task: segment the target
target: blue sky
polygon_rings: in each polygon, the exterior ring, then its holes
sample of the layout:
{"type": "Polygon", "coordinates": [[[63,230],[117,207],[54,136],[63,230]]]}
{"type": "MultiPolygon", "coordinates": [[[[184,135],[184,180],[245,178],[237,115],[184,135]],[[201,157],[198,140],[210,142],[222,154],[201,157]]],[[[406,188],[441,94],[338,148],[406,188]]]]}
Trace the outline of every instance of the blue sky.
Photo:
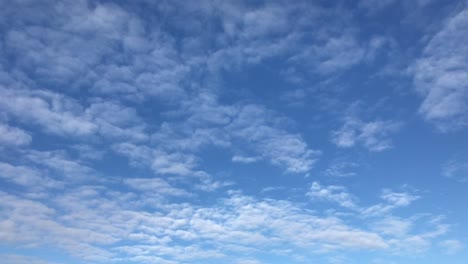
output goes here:
{"type": "Polygon", "coordinates": [[[191,263],[268,264],[284,263],[465,264],[468,258],[468,86],[468,1],[407,0],[317,1],[169,1],[1,0],[0,21],[0,255],[3,263],[131,263],[186,264],[191,263]]]}

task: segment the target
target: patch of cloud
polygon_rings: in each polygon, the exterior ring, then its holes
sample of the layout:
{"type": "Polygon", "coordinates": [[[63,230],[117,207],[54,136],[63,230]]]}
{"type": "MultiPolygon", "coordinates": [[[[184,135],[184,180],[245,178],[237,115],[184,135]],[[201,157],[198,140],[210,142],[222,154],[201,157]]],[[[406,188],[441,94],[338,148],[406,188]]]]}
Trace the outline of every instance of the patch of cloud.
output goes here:
{"type": "Polygon", "coordinates": [[[366,216],[384,215],[393,210],[401,207],[405,207],[409,205],[420,198],[419,196],[406,192],[396,192],[386,189],[382,191],[380,198],[386,202],[381,203],[362,209],[362,214],[366,216]]]}
{"type": "Polygon", "coordinates": [[[464,246],[463,245],[460,241],[451,239],[449,240],[444,240],[440,242],[439,241],[439,246],[443,249],[444,249],[447,254],[455,254],[461,250],[462,250],[464,246]]]}
{"type": "Polygon", "coordinates": [[[271,162],[273,164],[285,168],[285,171],[291,173],[303,173],[309,171],[312,167],[320,152],[309,148],[306,143],[299,134],[289,133],[282,128],[274,123],[281,120],[266,121],[272,116],[267,109],[256,105],[248,105],[241,108],[236,117],[227,127],[227,130],[231,132],[233,136],[249,143],[255,152],[271,162]]]}
{"type": "Polygon", "coordinates": [[[352,209],[356,208],[355,202],[356,198],[347,192],[346,188],[342,186],[333,186],[335,185],[327,186],[322,186],[317,182],[313,182],[309,191],[306,195],[312,199],[316,200],[320,200],[334,202],[338,204],[343,207],[352,209]]]}
{"type": "Polygon", "coordinates": [[[458,159],[452,159],[445,163],[442,168],[442,175],[445,177],[456,180],[461,182],[465,182],[468,181],[468,162],[458,159]]]}
{"type": "Polygon", "coordinates": [[[73,135],[78,136],[89,135],[96,132],[97,128],[95,124],[78,114],[83,111],[81,105],[74,100],[52,92],[41,90],[33,90],[10,89],[0,87],[0,92],[3,96],[0,99],[0,108],[1,110],[26,123],[30,123],[39,125],[46,131],[54,134],[65,135],[73,135]]]}
{"type": "MultiPolygon", "coordinates": [[[[323,216],[320,212],[307,210],[303,204],[285,200],[256,198],[234,191],[208,205],[197,205],[192,202],[175,202],[171,199],[193,199],[184,189],[178,188],[159,178],[127,178],[122,182],[129,187],[128,192],[119,187],[92,185],[80,185],[50,197],[47,204],[39,199],[22,197],[18,194],[0,193],[0,240],[10,243],[28,244],[32,247],[48,246],[62,249],[78,258],[97,263],[106,263],[112,260],[129,261],[138,260],[143,262],[156,260],[160,263],[178,263],[214,260],[221,261],[229,259],[235,262],[245,260],[245,253],[253,252],[284,257],[290,256],[290,250],[297,251],[308,250],[305,256],[350,249],[397,252],[403,246],[417,250],[429,247],[431,242],[446,232],[447,228],[438,218],[431,221],[439,228],[423,233],[410,233],[412,224],[403,219],[386,215],[376,219],[370,231],[342,219],[338,214],[334,216],[323,216]],[[158,192],[162,199],[150,195],[158,192]],[[120,241],[126,241],[124,246],[120,241]]],[[[314,183],[309,194],[315,198],[335,202],[347,207],[357,208],[354,197],[342,188],[334,186],[324,186],[314,183]]],[[[400,195],[384,192],[383,198],[390,203],[402,206],[407,204],[400,195]]],[[[355,209],[357,215],[361,214],[359,209],[355,209]]]]}
{"type": "Polygon", "coordinates": [[[356,170],[359,166],[360,167],[358,163],[342,160],[334,160],[330,165],[324,172],[325,176],[336,177],[352,177],[356,175],[355,168],[356,170]]]}
{"type": "Polygon", "coordinates": [[[44,195],[38,192],[44,191],[44,189],[53,188],[57,189],[58,188],[63,187],[63,183],[57,180],[55,180],[49,177],[45,176],[43,172],[38,169],[34,167],[23,166],[17,165],[16,166],[5,162],[0,162],[0,178],[24,187],[32,191],[27,194],[32,196],[37,195],[44,195]]]}
{"type": "MultiPolygon", "coordinates": [[[[211,93],[201,93],[199,97],[187,103],[184,110],[181,114],[184,118],[180,121],[166,122],[162,125],[160,130],[153,134],[152,141],[170,152],[190,151],[195,152],[208,145],[212,145],[222,148],[235,146],[248,157],[254,157],[258,160],[265,160],[289,173],[303,173],[309,171],[320,155],[320,151],[311,149],[300,134],[288,131],[283,124],[292,122],[291,120],[261,105],[253,104],[228,105],[219,103],[217,97],[211,93]]],[[[237,157],[234,161],[241,161],[237,157]]]]}
{"type": "Polygon", "coordinates": [[[226,182],[214,180],[212,176],[206,172],[197,168],[198,166],[198,159],[195,155],[174,151],[170,152],[155,148],[154,149],[147,146],[131,144],[132,143],[119,143],[112,147],[114,151],[129,158],[131,165],[151,168],[154,173],[158,175],[165,175],[184,182],[192,180],[196,180],[196,183],[192,183],[194,188],[203,191],[213,191],[231,184],[230,182],[226,182]]]}
{"type": "Polygon", "coordinates": [[[23,146],[28,145],[30,144],[32,140],[32,136],[28,133],[22,129],[10,126],[9,125],[0,123],[0,145],[13,146],[23,146]]]}
{"type": "Polygon", "coordinates": [[[175,187],[171,185],[166,181],[162,179],[158,178],[131,178],[126,180],[125,178],[124,183],[134,189],[145,192],[154,193],[171,196],[190,196],[190,193],[185,190],[175,187]]]}
{"type": "MultiPolygon", "coordinates": [[[[65,84],[76,89],[89,89],[90,93],[118,95],[135,100],[143,100],[147,96],[159,97],[169,99],[184,96],[184,91],[180,86],[182,79],[188,73],[188,69],[178,55],[171,43],[172,38],[156,29],[146,27],[139,17],[115,4],[101,3],[94,5],[89,5],[84,1],[65,1],[58,3],[51,1],[44,1],[42,11],[54,21],[42,24],[30,23],[17,23],[23,25],[19,27],[14,25],[6,31],[5,45],[7,53],[16,56],[15,66],[25,72],[39,83],[59,88],[65,84]]],[[[16,2],[12,5],[19,10],[37,13],[31,6],[20,2],[16,2]]],[[[38,19],[38,14],[32,14],[32,19],[38,19]]],[[[30,19],[26,16],[22,21],[30,19]]]]}
{"type": "Polygon", "coordinates": [[[361,145],[370,151],[375,152],[379,152],[393,147],[392,140],[388,137],[392,134],[398,131],[401,125],[399,122],[390,120],[379,120],[367,122],[361,120],[355,117],[349,116],[345,118],[344,123],[341,128],[332,132],[332,142],[339,147],[346,148],[352,147],[356,145],[361,145]]]}
{"type": "Polygon", "coordinates": [[[64,177],[73,182],[74,181],[79,182],[81,181],[93,179],[97,172],[92,168],[83,163],[79,160],[74,159],[68,156],[66,152],[62,151],[41,151],[31,150],[26,153],[26,159],[32,162],[38,166],[49,169],[59,175],[60,178],[64,177]]]}
{"type": "Polygon", "coordinates": [[[53,262],[35,257],[25,256],[17,254],[1,254],[0,257],[5,263],[12,264],[56,264],[56,262],[53,262]]]}
{"type": "Polygon", "coordinates": [[[376,222],[372,224],[372,228],[382,234],[387,235],[398,237],[406,236],[412,228],[413,222],[412,220],[404,219],[396,217],[393,217],[389,216],[377,221],[376,222]]]}
{"type": "Polygon", "coordinates": [[[118,139],[124,139],[136,141],[143,141],[148,140],[148,136],[144,131],[145,127],[134,109],[111,101],[101,101],[93,102],[89,107],[85,108],[76,100],[70,97],[57,93],[44,90],[29,90],[0,88],[0,92],[4,95],[0,100],[0,109],[9,115],[27,124],[32,124],[40,126],[45,132],[62,136],[71,136],[80,138],[85,137],[92,137],[97,134],[101,135],[103,139],[111,138],[118,139]]]}
{"type": "Polygon", "coordinates": [[[241,163],[253,163],[258,161],[259,159],[258,157],[246,156],[245,156],[236,155],[231,158],[232,162],[241,163]]]}
{"type": "Polygon", "coordinates": [[[467,40],[468,33],[467,29],[468,19],[468,10],[464,9],[446,20],[439,32],[432,36],[423,51],[422,55],[412,66],[410,70],[413,75],[415,89],[420,94],[423,99],[419,111],[425,119],[436,124],[442,131],[451,130],[463,127],[468,124],[468,84],[468,48],[464,44],[467,40]]]}

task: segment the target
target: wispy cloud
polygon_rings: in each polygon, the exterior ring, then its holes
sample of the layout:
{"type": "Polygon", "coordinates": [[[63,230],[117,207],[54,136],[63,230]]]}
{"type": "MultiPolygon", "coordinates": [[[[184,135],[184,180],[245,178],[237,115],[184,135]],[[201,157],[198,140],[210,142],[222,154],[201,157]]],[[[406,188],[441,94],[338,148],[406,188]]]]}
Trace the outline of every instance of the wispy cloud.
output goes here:
{"type": "Polygon", "coordinates": [[[31,143],[32,139],[31,135],[29,134],[25,131],[21,129],[7,125],[8,124],[1,124],[0,122],[0,145],[13,146],[20,146],[27,145],[31,143]]]}
{"type": "Polygon", "coordinates": [[[456,240],[444,240],[439,243],[439,246],[443,248],[447,253],[448,254],[454,254],[463,249],[463,245],[460,241],[456,240]]]}
{"type": "Polygon", "coordinates": [[[351,209],[356,208],[355,202],[356,198],[347,192],[346,188],[342,186],[322,186],[317,182],[313,182],[309,192],[307,192],[307,196],[313,199],[334,202],[338,203],[340,206],[351,209]]]}
{"type": "Polygon", "coordinates": [[[345,118],[343,126],[339,129],[332,132],[332,140],[338,147],[347,148],[357,145],[361,145],[370,151],[379,152],[393,147],[392,142],[389,137],[392,134],[399,130],[401,123],[390,120],[379,120],[366,122],[352,116],[345,118]]]}
{"type": "Polygon", "coordinates": [[[466,182],[468,179],[468,162],[463,160],[464,159],[452,159],[448,161],[442,166],[442,175],[445,177],[449,178],[463,182],[466,182]]]}
{"type": "Polygon", "coordinates": [[[365,208],[363,208],[362,213],[363,215],[368,216],[383,215],[395,209],[400,207],[404,207],[410,205],[414,201],[415,201],[421,197],[407,192],[395,192],[386,188],[382,193],[380,197],[385,203],[381,203],[365,208]]]}
{"type": "Polygon", "coordinates": [[[468,76],[467,71],[468,67],[467,60],[468,49],[464,44],[468,35],[467,29],[468,19],[468,10],[464,9],[455,14],[444,22],[439,32],[432,36],[428,36],[430,39],[427,44],[421,57],[412,66],[411,71],[414,75],[414,84],[416,89],[423,99],[422,103],[419,110],[426,120],[433,122],[442,130],[451,130],[466,126],[468,123],[466,114],[468,111],[468,76]]]}

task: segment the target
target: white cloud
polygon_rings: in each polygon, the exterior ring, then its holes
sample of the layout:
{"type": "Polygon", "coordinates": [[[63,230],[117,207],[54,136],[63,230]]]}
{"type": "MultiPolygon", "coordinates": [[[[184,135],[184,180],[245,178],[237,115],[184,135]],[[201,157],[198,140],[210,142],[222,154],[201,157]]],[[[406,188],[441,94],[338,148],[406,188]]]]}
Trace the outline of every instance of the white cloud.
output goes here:
{"type": "Polygon", "coordinates": [[[32,139],[31,135],[23,130],[18,128],[9,126],[10,125],[0,123],[0,145],[15,146],[22,146],[27,145],[31,143],[32,139]]]}
{"type": "Polygon", "coordinates": [[[395,217],[386,217],[380,220],[379,220],[372,224],[373,230],[375,230],[382,234],[391,236],[400,237],[407,235],[411,229],[413,224],[413,221],[407,219],[403,219],[395,217]]]}
{"type": "Polygon", "coordinates": [[[347,192],[346,188],[342,186],[336,186],[332,185],[323,187],[317,182],[313,182],[309,191],[306,195],[312,199],[319,200],[334,202],[338,203],[342,207],[353,209],[357,207],[355,203],[356,198],[347,192]]]}
{"type": "Polygon", "coordinates": [[[449,130],[462,127],[468,124],[468,81],[468,47],[463,44],[467,42],[468,31],[467,27],[468,21],[468,10],[465,9],[446,20],[439,32],[432,36],[424,49],[422,56],[412,65],[411,71],[413,74],[415,87],[417,91],[423,99],[419,112],[423,115],[426,120],[433,122],[442,130],[449,130]]]}
{"type": "MultiPolygon", "coordinates": [[[[42,86],[63,86],[80,89],[86,89],[93,94],[119,95],[134,100],[144,100],[147,96],[164,98],[169,100],[183,97],[185,93],[180,84],[189,71],[171,43],[172,37],[153,27],[147,27],[140,18],[115,4],[100,3],[92,6],[83,1],[63,1],[59,3],[52,1],[45,1],[40,13],[33,6],[20,2],[13,3],[13,8],[27,12],[38,21],[43,20],[42,15],[52,19],[53,23],[40,24],[22,23],[20,27],[14,25],[6,31],[5,50],[10,54],[20,54],[17,58],[17,67],[42,86]]],[[[17,19],[27,20],[29,16],[25,16],[17,19]]]]}
{"type": "Polygon", "coordinates": [[[21,166],[15,166],[8,163],[0,162],[0,177],[6,180],[14,183],[24,187],[28,187],[29,192],[28,195],[32,196],[42,194],[37,192],[37,191],[41,192],[43,188],[54,188],[63,187],[63,183],[59,181],[53,179],[44,175],[44,173],[38,169],[33,167],[21,166]]]}
{"type": "MultiPolygon", "coordinates": [[[[145,126],[140,118],[134,109],[112,101],[104,102],[100,101],[94,102],[87,108],[74,99],[65,95],[43,90],[16,90],[0,88],[0,92],[4,95],[0,100],[1,110],[24,123],[30,124],[30,123],[39,125],[45,132],[62,136],[87,137],[102,136],[102,140],[111,139],[124,139],[134,141],[145,141],[149,138],[145,131],[145,126]]],[[[23,140],[22,144],[26,144],[28,135],[18,130],[11,130],[9,134],[16,133],[18,137],[17,140],[23,140]]]]}
{"type": "Polygon", "coordinates": [[[245,156],[236,155],[232,157],[232,162],[245,163],[253,163],[258,161],[259,159],[259,157],[245,156]]]}
{"type": "Polygon", "coordinates": [[[162,179],[158,178],[130,178],[124,180],[124,183],[135,189],[140,191],[171,196],[190,196],[191,194],[185,190],[171,186],[168,182],[162,179]]]}
{"type": "MultiPolygon", "coordinates": [[[[184,117],[183,121],[166,122],[162,125],[160,130],[153,134],[152,139],[153,143],[165,149],[167,153],[180,152],[195,152],[208,145],[212,145],[222,148],[234,147],[232,151],[244,153],[248,157],[254,157],[258,160],[265,160],[289,173],[303,173],[309,171],[319,156],[320,152],[310,148],[300,134],[291,132],[282,124],[293,123],[290,119],[283,117],[279,114],[260,105],[254,104],[228,105],[219,103],[216,95],[212,93],[202,92],[193,100],[185,102],[184,108],[177,113],[184,117]]],[[[234,161],[241,161],[237,157],[234,161]]]]}
{"type": "Polygon", "coordinates": [[[282,127],[275,124],[281,121],[272,117],[274,116],[265,108],[255,105],[248,105],[243,107],[232,122],[227,126],[226,130],[230,132],[233,137],[240,139],[245,142],[248,142],[254,152],[260,155],[272,163],[281,167],[285,168],[286,172],[295,173],[303,173],[309,171],[312,167],[320,153],[321,152],[310,149],[300,135],[287,132],[282,127]]]}
{"type": "Polygon", "coordinates": [[[401,124],[398,122],[389,120],[383,121],[381,120],[366,122],[351,116],[345,118],[343,126],[339,129],[332,132],[332,142],[338,146],[344,148],[352,147],[359,144],[370,150],[368,151],[379,152],[390,148],[393,146],[389,136],[399,130],[401,124]]]}
{"type": "Polygon", "coordinates": [[[439,243],[439,246],[445,250],[447,254],[454,254],[458,252],[463,249],[464,246],[463,245],[460,241],[456,240],[444,240],[439,243]]]}
{"type": "Polygon", "coordinates": [[[81,181],[93,179],[96,174],[96,171],[90,167],[82,163],[81,161],[73,159],[67,156],[66,152],[60,151],[39,151],[31,150],[26,154],[26,158],[32,162],[39,166],[50,169],[57,174],[59,178],[66,178],[71,181],[81,182],[81,181]]]}
{"type": "Polygon", "coordinates": [[[468,179],[468,162],[458,159],[452,159],[445,163],[442,168],[442,175],[445,177],[457,180],[463,182],[467,181],[468,179]]]}
{"type": "Polygon", "coordinates": [[[0,98],[0,109],[26,123],[31,123],[39,125],[48,132],[61,135],[74,135],[78,136],[89,135],[96,132],[97,126],[93,123],[80,115],[82,108],[75,100],[52,92],[38,90],[32,91],[17,89],[13,90],[0,87],[0,92],[2,95],[0,98]]]}
{"type": "Polygon", "coordinates": [[[351,177],[356,175],[356,173],[354,170],[358,168],[359,166],[357,163],[348,161],[340,160],[334,160],[330,165],[324,172],[325,176],[336,177],[351,177]]]}
{"type": "Polygon", "coordinates": [[[227,182],[214,180],[212,176],[205,171],[197,169],[198,163],[198,158],[191,154],[186,154],[179,151],[166,151],[159,149],[154,149],[146,146],[127,143],[120,143],[113,146],[113,150],[129,158],[131,165],[147,167],[151,168],[154,173],[160,175],[167,175],[173,178],[173,179],[185,182],[189,181],[196,180],[196,183],[191,183],[195,189],[205,191],[213,191],[226,186],[231,185],[231,183],[227,182]]]}
{"type": "Polygon", "coordinates": [[[390,190],[386,189],[382,191],[380,198],[385,201],[385,203],[381,203],[365,208],[361,209],[363,216],[375,216],[384,215],[397,208],[401,207],[405,207],[409,205],[413,202],[419,199],[421,197],[405,192],[394,192],[390,190]]]}
{"type": "MultiPolygon", "coordinates": [[[[211,204],[197,205],[184,201],[176,203],[170,200],[174,197],[192,199],[185,191],[156,178],[128,178],[123,181],[132,189],[142,190],[140,193],[128,192],[118,188],[99,186],[81,185],[51,197],[47,203],[37,200],[0,192],[0,240],[12,243],[26,243],[35,247],[42,245],[60,248],[71,254],[94,263],[106,263],[112,260],[169,263],[179,263],[208,260],[224,261],[230,258],[233,262],[245,260],[246,253],[255,252],[263,254],[285,256],[288,252],[307,249],[305,255],[347,249],[374,250],[396,252],[413,249],[418,251],[429,247],[432,240],[445,233],[447,229],[438,219],[431,220],[437,228],[433,231],[411,235],[411,224],[404,219],[386,216],[376,219],[370,231],[357,226],[365,225],[351,223],[337,216],[322,216],[319,212],[306,209],[303,204],[284,200],[254,198],[235,191],[211,204]],[[155,199],[146,194],[157,192],[165,199],[155,199]],[[121,244],[123,240],[127,241],[125,247],[121,244]],[[176,241],[186,241],[187,245],[176,241]]],[[[353,201],[350,194],[335,186],[322,187],[315,184],[312,191],[317,198],[333,201],[349,207],[348,200],[353,201]]],[[[387,191],[384,196],[392,204],[406,204],[392,195],[387,191]]],[[[356,217],[361,213],[357,208],[356,217]]]]}

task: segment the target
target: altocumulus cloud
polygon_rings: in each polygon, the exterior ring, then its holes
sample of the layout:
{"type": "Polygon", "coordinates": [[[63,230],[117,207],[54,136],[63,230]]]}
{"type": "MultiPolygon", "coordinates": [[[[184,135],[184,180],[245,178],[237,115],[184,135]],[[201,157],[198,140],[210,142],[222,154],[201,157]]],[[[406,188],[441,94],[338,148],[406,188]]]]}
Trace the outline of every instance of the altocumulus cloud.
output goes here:
{"type": "Polygon", "coordinates": [[[451,219],[464,219],[456,205],[462,194],[440,176],[465,180],[466,164],[465,159],[440,160],[441,156],[465,155],[467,115],[466,40],[467,8],[461,0],[459,5],[434,1],[365,1],[361,3],[259,2],[180,1],[158,2],[16,0],[3,3],[0,12],[0,229],[0,257],[7,263],[156,263],[173,264],[196,263],[345,263],[389,261],[399,263],[416,260],[426,263],[436,253],[452,259],[463,258],[466,234],[451,219]],[[433,193],[448,193],[443,200],[433,193]],[[449,142],[445,148],[432,143],[449,142]],[[417,167],[424,160],[428,168],[417,167]]]}

